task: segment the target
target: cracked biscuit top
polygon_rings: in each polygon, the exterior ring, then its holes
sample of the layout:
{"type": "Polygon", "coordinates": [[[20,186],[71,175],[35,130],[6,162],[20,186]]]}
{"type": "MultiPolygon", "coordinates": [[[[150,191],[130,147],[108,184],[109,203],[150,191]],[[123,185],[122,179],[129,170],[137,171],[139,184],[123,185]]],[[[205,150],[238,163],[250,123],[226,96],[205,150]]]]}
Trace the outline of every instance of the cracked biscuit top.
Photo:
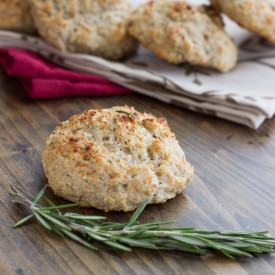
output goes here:
{"type": "Polygon", "coordinates": [[[138,45],[135,39],[129,36],[127,32],[128,20],[132,7],[129,0],[29,0],[31,4],[33,17],[39,34],[49,43],[60,50],[76,53],[84,53],[91,54],[113,60],[118,60],[126,57],[132,54],[136,51],[138,45]]]}
{"type": "Polygon", "coordinates": [[[212,68],[224,72],[231,70],[236,65],[237,57],[237,47],[229,35],[225,32],[222,20],[220,16],[216,11],[209,7],[192,5],[183,0],[154,0],[140,6],[132,13],[129,23],[129,33],[139,41],[142,45],[150,50],[157,56],[171,63],[178,64],[186,62],[193,64],[212,68]]]}
{"type": "Polygon", "coordinates": [[[47,141],[42,157],[43,166],[50,185],[54,192],[58,195],[86,207],[94,207],[107,211],[115,210],[130,211],[134,210],[144,199],[148,199],[150,203],[162,203],[183,192],[186,184],[193,177],[193,168],[186,160],[185,155],[176,138],[169,128],[165,119],[156,117],[150,114],[137,112],[133,107],[115,107],[108,109],[90,110],[78,115],[73,116],[69,120],[62,123],[54,130],[47,141]]]}
{"type": "Polygon", "coordinates": [[[239,24],[239,25],[264,37],[272,42],[275,42],[275,0],[215,0],[211,0],[212,6],[219,11],[224,13],[233,20],[239,24]]]}

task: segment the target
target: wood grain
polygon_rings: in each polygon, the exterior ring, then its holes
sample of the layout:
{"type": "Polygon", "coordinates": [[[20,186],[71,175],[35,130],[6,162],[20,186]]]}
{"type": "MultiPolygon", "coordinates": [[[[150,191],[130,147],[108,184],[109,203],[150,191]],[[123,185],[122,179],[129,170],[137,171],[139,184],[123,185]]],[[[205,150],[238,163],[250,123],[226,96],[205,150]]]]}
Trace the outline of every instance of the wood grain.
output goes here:
{"type": "MultiPolygon", "coordinates": [[[[242,230],[270,230],[275,236],[275,123],[275,119],[270,120],[257,132],[244,127],[211,117],[197,114],[138,95],[133,95],[103,98],[71,98],[52,101],[33,101],[25,98],[21,86],[14,80],[0,74],[0,237],[0,274],[127,274],[202,274],[206,275],[221,274],[245,275],[250,274],[275,274],[275,255],[267,255],[253,259],[242,259],[235,262],[222,257],[209,255],[201,257],[175,252],[155,252],[136,249],[133,253],[125,253],[110,251],[102,251],[94,253],[68,240],[58,238],[34,223],[16,230],[11,229],[11,225],[23,215],[23,210],[11,203],[8,193],[10,184],[17,183],[34,192],[38,191],[46,182],[40,162],[40,153],[47,137],[57,124],[74,114],[90,108],[110,107],[114,105],[132,105],[141,111],[151,111],[156,115],[166,117],[176,134],[190,161],[196,167],[196,177],[188,187],[184,196],[180,196],[163,205],[148,206],[142,217],[143,221],[166,219],[177,219],[178,225],[199,227],[209,229],[242,230]]],[[[121,221],[128,218],[130,214],[114,213],[108,217],[121,221]]],[[[94,208],[83,212],[102,214],[94,208]]],[[[57,202],[62,200],[54,198],[57,202]]]]}

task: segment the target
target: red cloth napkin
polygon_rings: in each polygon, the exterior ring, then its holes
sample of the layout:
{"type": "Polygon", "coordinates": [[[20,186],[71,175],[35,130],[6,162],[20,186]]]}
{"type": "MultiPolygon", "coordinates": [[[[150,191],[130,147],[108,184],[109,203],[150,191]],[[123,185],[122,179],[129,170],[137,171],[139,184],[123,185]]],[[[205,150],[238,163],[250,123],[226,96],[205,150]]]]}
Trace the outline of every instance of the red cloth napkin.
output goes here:
{"type": "Polygon", "coordinates": [[[39,99],[47,99],[68,96],[108,96],[129,93],[129,90],[110,81],[98,76],[74,72],[60,67],[46,60],[37,54],[36,53],[20,49],[10,48],[5,49],[0,49],[0,63],[8,75],[16,77],[20,80],[30,98],[39,99]]]}

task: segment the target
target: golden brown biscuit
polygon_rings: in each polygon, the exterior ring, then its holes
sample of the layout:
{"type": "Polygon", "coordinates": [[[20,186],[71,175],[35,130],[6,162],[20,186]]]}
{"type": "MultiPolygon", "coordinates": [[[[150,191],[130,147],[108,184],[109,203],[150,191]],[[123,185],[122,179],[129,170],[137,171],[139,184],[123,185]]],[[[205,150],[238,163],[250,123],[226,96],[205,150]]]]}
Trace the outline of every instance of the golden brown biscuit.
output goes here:
{"type": "Polygon", "coordinates": [[[150,114],[137,112],[134,108],[126,107],[114,107],[109,109],[91,110],[72,117],[58,126],[50,136],[47,142],[42,157],[43,166],[50,186],[57,195],[77,203],[81,206],[88,207],[94,207],[107,211],[114,210],[133,211],[143,200],[148,199],[150,203],[162,203],[183,192],[186,184],[193,177],[193,168],[186,160],[185,155],[167,124],[165,119],[156,117],[150,114]]]}
{"type": "Polygon", "coordinates": [[[237,49],[231,38],[225,33],[222,21],[219,15],[208,7],[202,6],[193,6],[181,0],[168,1],[162,0],[149,2],[137,8],[132,14],[129,26],[129,33],[138,40],[142,45],[150,50],[159,57],[169,62],[177,64],[187,62],[192,64],[215,68],[220,71],[225,72],[230,70],[235,66],[237,58],[237,49]]]}
{"type": "Polygon", "coordinates": [[[128,0],[31,0],[32,10],[35,23],[39,33],[44,39],[57,48],[66,51],[76,53],[86,53],[104,57],[109,59],[116,60],[126,57],[134,53],[137,48],[137,44],[136,40],[127,35],[127,29],[128,19],[131,9],[131,7],[128,0]]]}
{"type": "Polygon", "coordinates": [[[215,0],[211,0],[212,4],[217,10],[221,11],[235,21],[241,26],[260,35],[273,42],[275,42],[275,0],[215,0]]]}
{"type": "Polygon", "coordinates": [[[1,0],[0,3],[0,29],[30,33],[34,33],[35,29],[30,11],[30,8],[27,1],[23,0],[1,0]]]}

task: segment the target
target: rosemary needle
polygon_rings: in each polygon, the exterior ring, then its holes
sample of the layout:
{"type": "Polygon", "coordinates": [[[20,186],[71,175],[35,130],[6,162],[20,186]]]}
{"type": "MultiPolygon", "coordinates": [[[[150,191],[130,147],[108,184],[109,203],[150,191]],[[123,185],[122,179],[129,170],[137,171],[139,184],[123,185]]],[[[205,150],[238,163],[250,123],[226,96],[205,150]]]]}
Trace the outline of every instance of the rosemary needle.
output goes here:
{"type": "Polygon", "coordinates": [[[136,121],[139,125],[143,127],[144,126],[140,123],[142,122],[139,122],[136,116],[132,113],[121,110],[118,110],[115,112],[129,116],[132,120],[136,121]]]}
{"type": "Polygon", "coordinates": [[[106,222],[104,216],[83,215],[69,212],[63,213],[59,210],[77,206],[73,204],[56,205],[45,196],[46,185],[36,197],[31,195],[19,186],[11,186],[12,192],[12,201],[22,205],[30,210],[30,214],[16,223],[13,227],[19,227],[27,223],[29,220],[34,219],[48,230],[62,237],[67,237],[92,250],[98,250],[94,243],[98,242],[115,249],[130,252],[132,247],[138,247],[146,249],[159,250],[175,250],[202,255],[210,251],[219,252],[228,257],[233,258],[241,256],[246,257],[252,257],[258,254],[275,252],[275,238],[268,236],[268,232],[225,232],[201,230],[193,228],[166,227],[172,221],[162,222],[154,222],[141,224],[137,224],[138,219],[149,201],[145,200],[133,214],[128,223],[106,222]]]}

